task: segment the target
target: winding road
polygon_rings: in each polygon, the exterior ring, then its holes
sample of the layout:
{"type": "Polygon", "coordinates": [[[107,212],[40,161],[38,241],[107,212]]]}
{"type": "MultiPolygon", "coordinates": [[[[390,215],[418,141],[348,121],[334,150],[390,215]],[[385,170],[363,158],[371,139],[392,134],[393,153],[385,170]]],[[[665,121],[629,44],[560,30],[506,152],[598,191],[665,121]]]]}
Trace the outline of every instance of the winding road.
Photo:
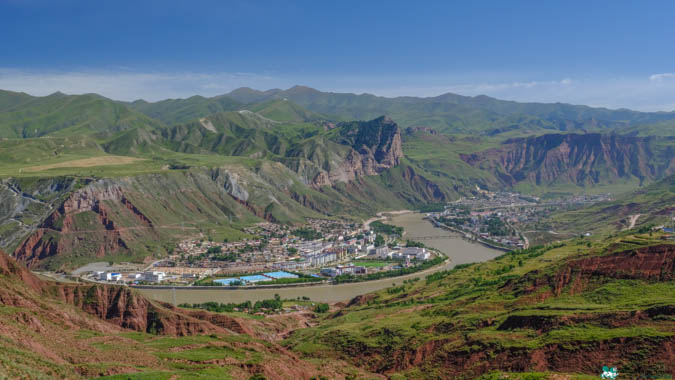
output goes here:
{"type": "Polygon", "coordinates": [[[642,214],[634,214],[636,215],[631,215],[629,218],[629,225],[627,229],[628,230],[629,230],[635,227],[635,225],[638,219],[641,215],[642,214]]]}

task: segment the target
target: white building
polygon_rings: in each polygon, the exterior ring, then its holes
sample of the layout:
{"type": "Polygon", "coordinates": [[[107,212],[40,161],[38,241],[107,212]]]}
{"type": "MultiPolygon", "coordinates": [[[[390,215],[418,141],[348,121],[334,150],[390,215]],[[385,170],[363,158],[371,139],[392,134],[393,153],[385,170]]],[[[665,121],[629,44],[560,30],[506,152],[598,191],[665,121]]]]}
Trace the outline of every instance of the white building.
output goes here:
{"type": "Polygon", "coordinates": [[[311,265],[310,261],[304,260],[300,261],[293,261],[277,262],[272,265],[274,269],[288,270],[301,269],[305,269],[311,266],[311,265]]]}
{"type": "Polygon", "coordinates": [[[389,249],[388,247],[384,246],[383,247],[373,248],[368,251],[370,255],[373,255],[379,258],[383,259],[387,259],[391,257],[392,253],[389,249]]]}
{"type": "Polygon", "coordinates": [[[122,279],[122,277],[121,273],[105,272],[96,272],[98,273],[98,277],[100,281],[118,281],[122,279]]]}
{"type": "Polygon", "coordinates": [[[406,247],[402,249],[402,253],[407,256],[409,256],[418,260],[426,260],[430,258],[430,253],[425,249],[427,248],[411,247],[406,247]]]}
{"type": "Polygon", "coordinates": [[[306,256],[306,260],[310,262],[310,265],[315,267],[325,265],[337,261],[337,256],[335,252],[330,252],[319,253],[306,256]]]}
{"type": "Polygon", "coordinates": [[[153,271],[149,272],[144,272],[143,275],[143,279],[146,281],[155,282],[159,282],[163,281],[166,276],[167,275],[163,272],[153,271]]]}

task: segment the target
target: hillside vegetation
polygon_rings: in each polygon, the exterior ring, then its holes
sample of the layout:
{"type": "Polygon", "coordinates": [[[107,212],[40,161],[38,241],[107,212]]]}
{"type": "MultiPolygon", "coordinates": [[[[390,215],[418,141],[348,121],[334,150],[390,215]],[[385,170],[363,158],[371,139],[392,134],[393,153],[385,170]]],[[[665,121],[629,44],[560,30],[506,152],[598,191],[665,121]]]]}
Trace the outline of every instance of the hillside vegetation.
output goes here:
{"type": "Polygon", "coordinates": [[[636,135],[631,128],[645,124],[658,134],[671,121],[673,114],[610,110],[560,104],[526,104],[448,94],[432,98],[385,98],[368,95],[325,93],[304,87],[296,87],[286,90],[257,91],[243,88],[214,98],[195,97],[154,102],[116,102],[95,94],[77,95],[53,94],[42,98],[5,91],[0,94],[0,177],[5,178],[0,190],[8,203],[0,210],[0,245],[32,264],[57,268],[97,259],[140,260],[145,256],[165,254],[176,239],[199,232],[212,236],[234,236],[243,226],[263,220],[297,224],[309,216],[336,216],[359,219],[386,209],[410,209],[429,203],[443,203],[481,188],[494,190],[511,189],[532,194],[628,191],[657,181],[675,172],[675,141],[672,137],[636,135]],[[57,211],[82,187],[102,202],[97,210],[72,211],[73,224],[60,225],[66,213],[57,211]],[[35,193],[32,184],[50,178],[73,184],[64,192],[54,188],[53,194],[35,193]],[[130,215],[123,199],[136,207],[148,220],[130,215]],[[161,189],[180,188],[181,200],[161,189]],[[191,228],[177,231],[174,224],[181,219],[191,228]],[[110,202],[105,189],[120,189],[110,202]],[[21,216],[28,207],[41,210],[27,213],[31,218],[21,216]],[[609,135],[606,131],[626,131],[625,135],[609,135]],[[156,209],[167,210],[164,214],[153,214],[156,209]],[[174,202],[189,205],[181,210],[174,202]],[[40,203],[41,196],[54,201],[40,203]]]}
{"type": "Polygon", "coordinates": [[[108,376],[112,379],[187,379],[197,377],[207,379],[247,379],[254,376],[270,379],[309,379],[324,373],[334,379],[349,376],[372,376],[344,362],[306,362],[271,340],[262,338],[266,329],[274,330],[274,321],[268,326],[263,322],[201,311],[180,309],[150,301],[127,287],[69,283],[55,283],[41,280],[0,251],[0,351],[0,378],[56,378],[79,379],[108,376]]]}
{"type": "Polygon", "coordinates": [[[283,344],[307,358],[328,358],[343,359],[374,372],[386,374],[393,379],[472,378],[502,372],[519,379],[518,373],[537,372],[540,379],[555,374],[584,374],[596,376],[605,364],[618,367],[622,376],[667,376],[675,370],[672,350],[675,344],[675,243],[661,239],[659,234],[638,232],[634,230],[594,242],[581,239],[508,253],[488,262],[458,266],[453,270],[435,273],[422,280],[407,282],[379,292],[356,297],[343,309],[326,317],[315,327],[297,331],[283,344]]]}
{"type": "Polygon", "coordinates": [[[675,174],[667,178],[638,190],[620,196],[614,200],[580,208],[573,210],[552,215],[547,222],[557,231],[578,234],[589,232],[596,234],[605,234],[631,228],[631,219],[635,218],[635,227],[640,227],[664,225],[670,226],[675,212],[675,174]]]}
{"type": "Polygon", "coordinates": [[[20,261],[0,254],[0,378],[84,378],[109,375],[115,378],[321,378],[525,378],[597,377],[604,365],[616,366],[626,377],[657,377],[675,373],[675,242],[651,225],[667,223],[675,204],[675,141],[672,135],[675,113],[647,113],[561,104],[521,103],[451,94],[425,98],[326,93],[300,86],[285,90],[256,91],[245,87],[214,98],[196,97],[155,102],[117,102],[95,94],[37,96],[0,90],[0,246],[20,261]],[[489,262],[459,266],[353,299],[347,304],[316,307],[320,315],[301,312],[268,318],[182,309],[145,299],[129,288],[91,284],[44,282],[25,269],[67,270],[94,261],[143,261],[167,256],[180,239],[199,236],[216,241],[245,239],[244,227],[264,221],[298,226],[308,218],[338,218],[362,221],[381,211],[445,204],[478,190],[513,190],[541,196],[613,191],[615,200],[550,216],[540,223],[574,239],[507,253],[489,262]]]}

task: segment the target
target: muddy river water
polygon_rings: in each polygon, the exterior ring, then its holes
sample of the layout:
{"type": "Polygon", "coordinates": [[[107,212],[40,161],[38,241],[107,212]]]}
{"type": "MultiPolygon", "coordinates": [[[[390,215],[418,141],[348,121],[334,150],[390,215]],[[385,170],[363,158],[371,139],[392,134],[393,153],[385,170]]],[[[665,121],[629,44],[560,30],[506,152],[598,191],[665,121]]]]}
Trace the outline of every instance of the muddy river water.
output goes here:
{"type": "Polygon", "coordinates": [[[148,297],[161,301],[173,303],[201,303],[210,301],[226,303],[239,303],[249,300],[254,301],[273,298],[274,294],[278,294],[283,298],[294,298],[306,296],[314,301],[325,302],[333,302],[346,301],[358,295],[383,289],[393,285],[402,283],[404,279],[418,277],[423,278],[434,271],[449,269],[458,264],[489,260],[503,253],[475,243],[464,240],[457,234],[435,227],[429,222],[423,219],[424,214],[414,213],[392,216],[387,222],[405,228],[405,236],[417,237],[426,245],[442,252],[452,259],[445,264],[420,272],[405,276],[365,282],[334,285],[323,285],[265,289],[184,289],[179,288],[151,289],[138,289],[148,297]]]}

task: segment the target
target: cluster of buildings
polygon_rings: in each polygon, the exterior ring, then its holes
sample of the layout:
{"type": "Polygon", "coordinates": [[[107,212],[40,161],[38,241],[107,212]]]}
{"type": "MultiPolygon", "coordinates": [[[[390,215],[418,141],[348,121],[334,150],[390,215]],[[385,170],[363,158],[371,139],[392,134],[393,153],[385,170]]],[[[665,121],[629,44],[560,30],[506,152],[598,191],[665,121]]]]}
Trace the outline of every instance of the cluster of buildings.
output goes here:
{"type": "Polygon", "coordinates": [[[359,275],[363,274],[367,274],[367,269],[362,266],[357,266],[350,264],[348,265],[338,265],[334,267],[322,268],[320,271],[320,275],[328,277],[334,277],[347,274],[359,275]]]}
{"type": "MultiPolygon", "coordinates": [[[[400,268],[404,265],[409,267],[412,261],[425,261],[431,259],[431,254],[426,248],[416,247],[399,247],[389,248],[385,246],[383,247],[374,248],[369,251],[367,256],[362,256],[361,259],[369,259],[384,260],[401,261],[401,263],[393,263],[390,265],[382,267],[378,270],[386,270],[400,268]]],[[[327,277],[334,277],[346,274],[360,275],[368,273],[368,268],[362,266],[358,266],[350,263],[346,265],[338,265],[334,267],[321,268],[320,274],[327,277]]]]}
{"type": "Polygon", "coordinates": [[[137,273],[95,272],[92,277],[99,281],[138,283],[191,283],[195,280],[211,276],[224,277],[231,273],[231,278],[217,279],[225,285],[232,283],[242,285],[271,280],[277,276],[297,276],[289,272],[319,273],[327,278],[347,274],[361,275],[368,272],[365,267],[346,264],[355,259],[392,260],[392,266],[403,265],[395,262],[400,261],[410,265],[412,261],[428,260],[431,255],[425,248],[401,247],[375,247],[376,233],[356,223],[343,221],[310,219],[307,224],[301,227],[262,222],[245,230],[256,238],[232,242],[216,242],[203,239],[191,239],[180,242],[172,256],[154,263],[152,267],[137,273]],[[245,273],[255,275],[241,276],[245,273]]]}
{"type": "Polygon", "coordinates": [[[476,187],[475,196],[462,198],[446,206],[445,211],[427,214],[439,225],[446,225],[464,233],[469,237],[511,248],[528,248],[528,239],[520,233],[516,226],[528,226],[529,230],[548,231],[552,227],[541,221],[552,212],[581,205],[611,200],[611,194],[578,195],[562,198],[551,199],[544,201],[536,197],[510,192],[490,192],[476,187]]]}
{"type": "MultiPolygon", "coordinates": [[[[460,231],[464,233],[468,237],[498,244],[509,247],[518,248],[526,248],[527,242],[523,236],[512,225],[518,222],[518,218],[511,213],[496,210],[472,211],[468,212],[463,209],[459,212],[453,208],[448,208],[444,212],[434,213],[429,215],[437,225],[445,225],[460,231]]],[[[513,208],[513,213],[518,213],[513,208]]]]}
{"type": "Polygon", "coordinates": [[[93,273],[93,278],[99,281],[116,282],[121,282],[136,283],[140,281],[160,283],[166,279],[167,277],[166,273],[158,271],[147,271],[140,273],[129,273],[113,272],[97,271],[93,273]]]}
{"type": "Polygon", "coordinates": [[[184,268],[203,270],[197,275],[204,276],[209,269],[211,274],[260,272],[270,268],[281,270],[302,270],[321,267],[345,261],[360,254],[366,254],[372,247],[376,236],[372,231],[364,230],[361,224],[343,221],[316,219],[311,219],[301,228],[266,222],[244,229],[248,234],[255,235],[256,239],[246,239],[235,242],[218,242],[193,239],[184,241],[179,244],[174,256],[158,264],[162,269],[172,273],[181,273],[184,268]],[[313,239],[306,239],[309,235],[313,239]]]}
{"type": "Polygon", "coordinates": [[[391,249],[387,247],[381,247],[376,249],[373,255],[381,259],[386,259],[406,261],[414,261],[412,260],[425,261],[431,258],[431,254],[426,248],[414,247],[395,247],[391,249]]]}

